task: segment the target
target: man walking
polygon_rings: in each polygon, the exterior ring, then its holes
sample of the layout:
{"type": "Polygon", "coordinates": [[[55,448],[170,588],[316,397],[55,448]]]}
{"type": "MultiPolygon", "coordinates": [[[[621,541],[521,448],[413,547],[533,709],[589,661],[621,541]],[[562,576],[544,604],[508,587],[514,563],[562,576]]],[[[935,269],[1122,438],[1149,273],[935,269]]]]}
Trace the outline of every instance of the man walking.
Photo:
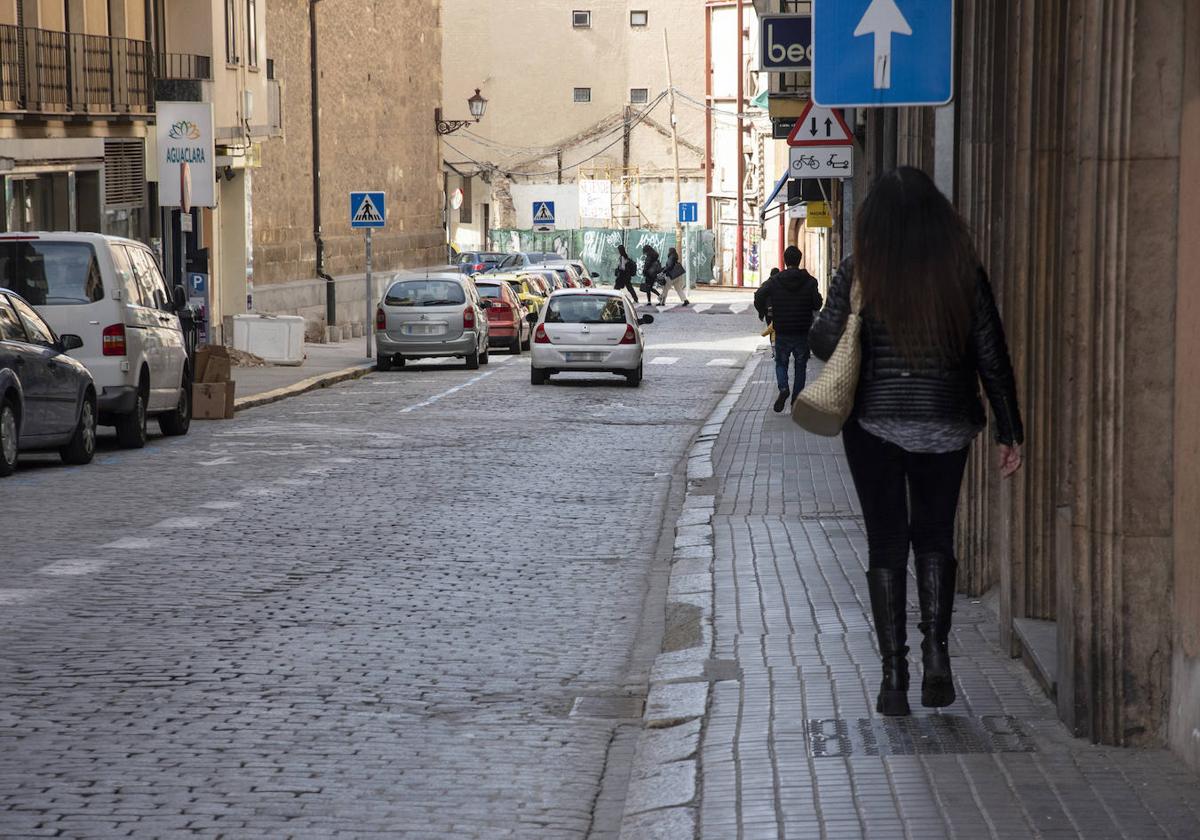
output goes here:
{"type": "Polygon", "coordinates": [[[766,320],[775,328],[775,354],[776,372],[779,394],[773,406],[775,413],[782,412],[791,396],[792,401],[803,390],[806,380],[806,368],[809,357],[809,333],[816,312],[820,310],[822,302],[816,278],[800,267],[803,254],[796,246],[789,246],[784,253],[785,270],[767,280],[755,293],[754,304],[761,320],[766,320]],[[793,388],[789,386],[789,359],[794,359],[796,368],[793,388]]]}

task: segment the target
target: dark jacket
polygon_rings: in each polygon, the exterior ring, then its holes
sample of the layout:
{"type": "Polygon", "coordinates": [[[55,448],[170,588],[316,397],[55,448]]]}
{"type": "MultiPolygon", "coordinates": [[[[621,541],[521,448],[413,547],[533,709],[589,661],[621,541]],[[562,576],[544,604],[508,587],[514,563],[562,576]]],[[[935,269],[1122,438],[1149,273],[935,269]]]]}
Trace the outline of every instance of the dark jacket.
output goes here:
{"type": "Polygon", "coordinates": [[[766,281],[755,293],[754,304],[761,320],[769,318],[778,335],[806,335],[813,324],[814,314],[821,309],[822,301],[816,278],[802,268],[788,268],[766,281]]]}
{"type": "Polygon", "coordinates": [[[629,281],[636,273],[636,263],[631,259],[627,257],[619,256],[616,271],[616,282],[629,281]]]}
{"type": "Polygon", "coordinates": [[[658,281],[658,275],[662,272],[663,268],[662,264],[657,254],[653,254],[646,256],[643,267],[642,274],[645,279],[644,285],[649,284],[651,285],[658,281]]]}
{"type": "MultiPolygon", "coordinates": [[[[981,380],[994,414],[995,440],[1005,444],[1023,443],[1024,437],[1013,370],[1000,317],[986,273],[981,268],[977,275],[975,308],[967,350],[958,361],[942,360],[933,355],[912,365],[894,346],[884,326],[865,311],[863,315],[861,372],[852,417],[869,419],[950,420],[985,425],[986,417],[979,392],[981,380]]],[[[843,332],[850,309],[851,259],[845,260],[830,285],[828,301],[814,323],[810,335],[810,347],[816,356],[825,361],[831,356],[843,332]]]]}
{"type": "Polygon", "coordinates": [[[663,269],[663,273],[666,279],[673,279],[685,273],[678,258],[668,255],[667,261],[663,269]]]}

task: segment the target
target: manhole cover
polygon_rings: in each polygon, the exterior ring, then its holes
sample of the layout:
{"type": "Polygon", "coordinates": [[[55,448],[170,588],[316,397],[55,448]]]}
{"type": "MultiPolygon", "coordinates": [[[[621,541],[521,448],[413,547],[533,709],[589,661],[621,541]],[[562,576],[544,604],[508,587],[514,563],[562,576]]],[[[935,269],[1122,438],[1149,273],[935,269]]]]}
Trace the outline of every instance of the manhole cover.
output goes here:
{"type": "Polygon", "coordinates": [[[895,718],[827,719],[813,719],[808,721],[807,740],[810,756],[816,758],[858,755],[873,756],[1032,752],[1037,750],[1032,738],[1017,719],[1011,716],[984,716],[973,718],[945,715],[895,718]]]}
{"type": "Polygon", "coordinates": [[[583,696],[575,699],[570,712],[570,717],[587,717],[609,719],[640,719],[643,713],[644,699],[639,697],[609,696],[583,696]]]}

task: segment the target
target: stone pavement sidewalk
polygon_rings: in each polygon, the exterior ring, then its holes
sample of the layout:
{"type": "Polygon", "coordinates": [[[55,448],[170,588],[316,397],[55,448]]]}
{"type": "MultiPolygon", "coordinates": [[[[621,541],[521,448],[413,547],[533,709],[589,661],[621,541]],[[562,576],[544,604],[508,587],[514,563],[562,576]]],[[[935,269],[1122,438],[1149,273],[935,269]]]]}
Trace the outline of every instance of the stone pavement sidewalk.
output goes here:
{"type": "Polygon", "coordinates": [[[359,338],[331,344],[304,344],[305,362],[298,366],[270,365],[263,367],[233,367],[232,377],[236,384],[236,408],[240,410],[269,402],[319,387],[363,375],[373,367],[373,360],[367,360],[365,353],[365,339],[359,338]]]}
{"type": "MultiPolygon", "coordinates": [[[[711,514],[711,645],[706,647],[707,705],[696,740],[688,737],[686,711],[667,721],[653,719],[654,680],[639,754],[643,759],[668,731],[699,747],[692,755],[677,751],[669,764],[636,771],[629,801],[646,803],[626,810],[624,837],[700,837],[709,840],[848,838],[925,840],[935,838],[1137,838],[1200,838],[1200,779],[1168,751],[1098,747],[1070,736],[1049,701],[1019,663],[1001,654],[996,617],[982,601],[958,597],[951,645],[958,701],[940,712],[920,707],[920,662],[915,580],[909,585],[913,717],[884,719],[873,711],[880,671],[865,582],[866,544],[861,517],[839,439],[815,438],[769,408],[776,392],[769,357],[744,377],[742,394],[723,421],[711,451],[712,478],[690,475],[689,508],[698,510],[697,493],[711,514]],[[657,799],[646,791],[665,779],[688,792],[657,799]]],[[[670,590],[697,590],[695,545],[678,555],[693,539],[678,539],[670,590]]],[[[677,534],[691,533],[697,520],[684,518],[677,534]]]]}

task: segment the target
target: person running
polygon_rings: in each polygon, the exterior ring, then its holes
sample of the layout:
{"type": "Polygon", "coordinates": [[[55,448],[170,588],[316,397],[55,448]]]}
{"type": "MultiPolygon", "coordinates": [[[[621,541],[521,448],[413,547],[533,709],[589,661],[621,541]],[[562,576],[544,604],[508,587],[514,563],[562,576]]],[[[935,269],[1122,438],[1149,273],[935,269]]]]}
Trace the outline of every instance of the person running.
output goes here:
{"type": "Polygon", "coordinates": [[[676,248],[672,247],[668,250],[667,261],[663,269],[662,276],[664,280],[664,285],[660,295],[659,306],[665,306],[668,291],[674,290],[682,302],[682,306],[688,306],[690,302],[687,297],[686,271],[681,262],[676,248]]]}
{"type": "Polygon", "coordinates": [[[761,320],[770,319],[775,331],[775,361],[778,392],[773,408],[776,413],[782,412],[790,397],[793,401],[806,385],[806,370],[809,357],[809,333],[815,313],[822,307],[822,301],[816,278],[800,267],[803,254],[796,246],[789,246],[784,253],[785,270],[769,278],[755,293],[754,304],[761,320]],[[793,359],[795,366],[794,385],[789,384],[789,363],[793,359]]]}
{"type": "Polygon", "coordinates": [[[653,296],[656,284],[663,269],[658,252],[651,245],[647,244],[642,247],[643,258],[644,256],[642,275],[644,279],[640,289],[647,294],[647,304],[653,303],[653,296]]]}
{"type": "Polygon", "coordinates": [[[633,297],[634,303],[638,304],[638,297],[637,292],[632,283],[632,279],[637,273],[636,263],[628,256],[624,245],[620,243],[617,247],[619,257],[616,272],[614,289],[618,291],[625,290],[633,297]]]}
{"type": "Polygon", "coordinates": [[[821,360],[830,358],[847,323],[853,284],[861,291],[863,355],[853,411],[842,432],[844,449],[864,518],[869,554],[868,590],[884,673],[875,710],[884,715],[910,715],[906,599],[906,579],[910,546],[915,557],[923,668],[921,699],[925,707],[945,707],[956,700],[948,646],[958,566],[954,553],[955,516],[970,443],[985,428],[986,416],[979,394],[980,380],[992,409],[1001,476],[1008,479],[1022,466],[1023,431],[1014,374],[998,309],[966,224],[926,172],[903,166],[882,176],[869,191],[856,216],[853,255],[842,263],[831,284],[828,302],[810,331],[813,351],[821,360]]]}

